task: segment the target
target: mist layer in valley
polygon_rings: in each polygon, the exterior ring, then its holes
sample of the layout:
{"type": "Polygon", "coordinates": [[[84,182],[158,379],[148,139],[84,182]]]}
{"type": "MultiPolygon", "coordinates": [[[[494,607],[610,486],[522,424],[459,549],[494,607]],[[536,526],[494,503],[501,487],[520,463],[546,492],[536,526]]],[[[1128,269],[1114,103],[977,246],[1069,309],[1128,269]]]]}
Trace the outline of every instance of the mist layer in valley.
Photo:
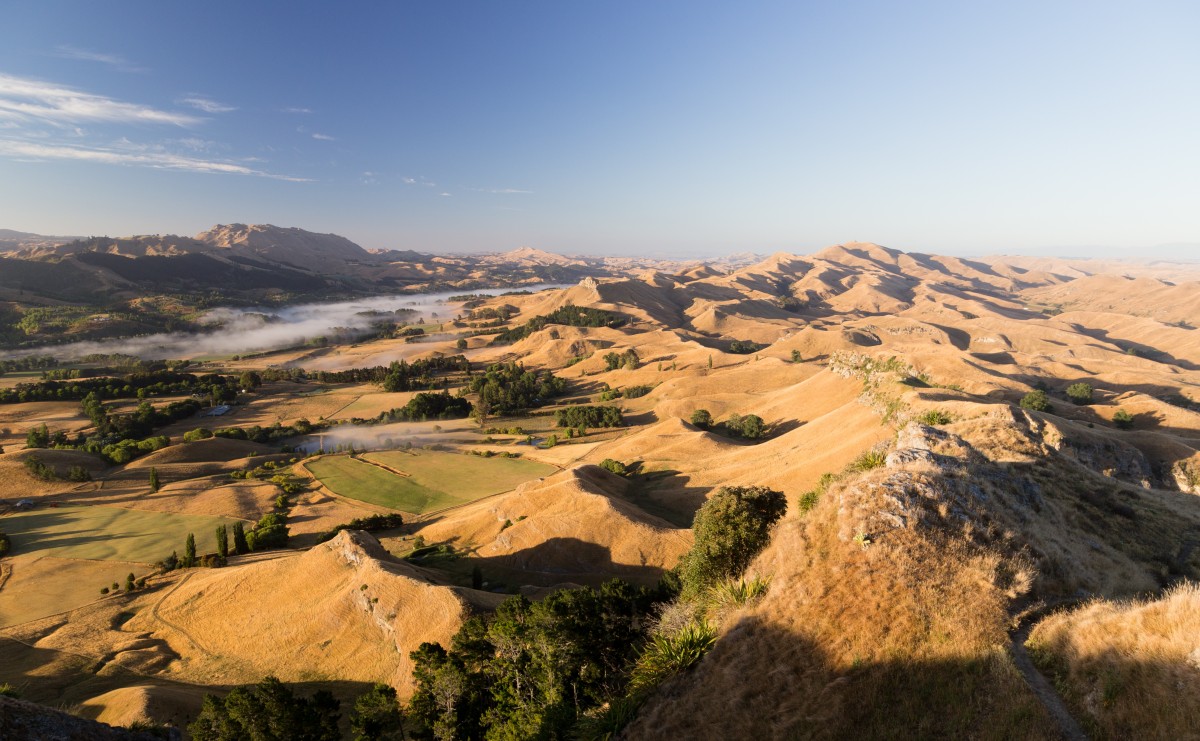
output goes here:
{"type": "MultiPolygon", "coordinates": [[[[13,357],[52,356],[61,360],[76,360],[94,354],[122,354],[147,359],[186,359],[247,354],[329,342],[352,342],[376,333],[381,322],[437,324],[452,317],[460,303],[449,299],[464,292],[380,296],[346,301],[297,304],[280,308],[217,308],[206,313],[200,321],[211,328],[203,333],[168,332],[134,337],[43,346],[14,352],[13,357]]],[[[513,289],[498,288],[474,290],[468,293],[492,296],[500,295],[513,289]]],[[[562,286],[543,284],[521,289],[533,291],[562,286]]]]}

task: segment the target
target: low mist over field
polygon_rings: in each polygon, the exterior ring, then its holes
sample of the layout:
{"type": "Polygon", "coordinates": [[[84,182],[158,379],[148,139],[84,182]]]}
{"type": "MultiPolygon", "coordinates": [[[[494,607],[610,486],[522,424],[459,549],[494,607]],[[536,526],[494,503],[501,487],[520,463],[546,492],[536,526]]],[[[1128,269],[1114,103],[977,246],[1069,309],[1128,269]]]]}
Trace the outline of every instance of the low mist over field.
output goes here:
{"type": "MultiPolygon", "coordinates": [[[[210,356],[223,356],[275,350],[312,343],[319,338],[344,342],[362,338],[373,333],[381,322],[415,323],[419,320],[436,325],[453,318],[459,305],[447,299],[462,292],[444,292],[431,294],[383,296],[339,302],[301,304],[280,308],[217,308],[206,313],[200,321],[213,328],[205,333],[172,332],[127,338],[52,345],[13,352],[13,357],[48,355],[63,360],[72,360],[95,354],[124,354],[147,359],[187,359],[210,356]]],[[[482,289],[468,292],[494,296],[511,289],[482,289]]],[[[536,291],[550,286],[540,285],[527,289],[536,291]]]]}

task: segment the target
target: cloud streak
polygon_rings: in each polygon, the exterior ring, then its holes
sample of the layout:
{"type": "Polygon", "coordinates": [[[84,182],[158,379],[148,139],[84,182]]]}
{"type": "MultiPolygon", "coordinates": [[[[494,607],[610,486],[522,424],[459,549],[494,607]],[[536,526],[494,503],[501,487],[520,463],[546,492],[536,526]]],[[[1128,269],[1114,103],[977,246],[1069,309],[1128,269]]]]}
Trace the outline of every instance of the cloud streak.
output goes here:
{"type": "Polygon", "coordinates": [[[0,73],[0,119],[26,123],[43,123],[61,127],[87,122],[157,124],[187,126],[200,123],[201,119],[189,114],[166,111],[149,106],[125,102],[55,84],[0,73]]]}
{"type": "Polygon", "coordinates": [[[293,182],[312,182],[308,179],[279,175],[253,169],[233,162],[209,160],[166,152],[146,151],[133,151],[112,147],[92,147],[0,139],[0,155],[27,160],[66,160],[83,161],[107,164],[143,166],[151,168],[213,173],[249,175],[293,182]]]}
{"type": "Polygon", "coordinates": [[[180,104],[189,106],[207,113],[224,113],[237,110],[237,108],[217,102],[205,97],[196,95],[192,95],[179,99],[180,104]]]}
{"type": "Polygon", "coordinates": [[[312,133],[311,135],[313,139],[321,141],[337,141],[336,137],[320,133],[312,133]]]}
{"type": "Polygon", "coordinates": [[[58,45],[53,55],[61,58],[101,63],[126,72],[146,72],[147,70],[130,62],[120,55],[95,52],[67,45],[58,45]]]}

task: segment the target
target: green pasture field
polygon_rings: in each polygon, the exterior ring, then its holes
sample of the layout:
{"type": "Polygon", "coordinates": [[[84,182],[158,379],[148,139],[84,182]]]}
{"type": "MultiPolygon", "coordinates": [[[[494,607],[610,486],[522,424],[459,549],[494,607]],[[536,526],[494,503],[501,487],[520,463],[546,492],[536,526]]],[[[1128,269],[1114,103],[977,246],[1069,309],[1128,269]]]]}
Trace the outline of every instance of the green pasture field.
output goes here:
{"type": "Polygon", "coordinates": [[[508,491],[529,480],[548,475],[558,469],[548,465],[519,459],[491,458],[437,451],[420,450],[409,452],[396,451],[369,453],[362,457],[406,474],[398,475],[370,463],[344,456],[327,456],[308,463],[307,467],[328,488],[341,496],[413,514],[422,514],[468,503],[490,495],[508,491]]]}
{"type": "Polygon", "coordinates": [[[187,533],[194,533],[198,553],[212,552],[216,550],[215,528],[224,523],[232,530],[233,519],[216,517],[133,510],[101,506],[65,507],[45,508],[13,514],[0,518],[0,530],[8,534],[12,543],[12,556],[31,554],[61,558],[122,561],[151,564],[162,560],[174,551],[183,556],[187,533]]]}

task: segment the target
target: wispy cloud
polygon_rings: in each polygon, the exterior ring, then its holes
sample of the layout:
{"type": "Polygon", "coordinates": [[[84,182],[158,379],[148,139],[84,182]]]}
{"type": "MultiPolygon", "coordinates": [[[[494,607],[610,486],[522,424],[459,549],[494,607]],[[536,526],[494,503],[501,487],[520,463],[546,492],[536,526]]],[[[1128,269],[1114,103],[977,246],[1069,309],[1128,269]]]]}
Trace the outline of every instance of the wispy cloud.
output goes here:
{"type": "Polygon", "coordinates": [[[452,197],[452,194],[448,192],[442,192],[438,195],[445,197],[452,197]]]}
{"type": "Polygon", "coordinates": [[[303,107],[286,107],[281,109],[281,112],[291,114],[310,114],[314,112],[311,109],[303,107]]]}
{"type": "Polygon", "coordinates": [[[130,62],[120,55],[96,52],[67,45],[59,45],[52,54],[57,57],[104,64],[124,72],[146,72],[146,69],[130,62]]]}
{"type": "Polygon", "coordinates": [[[147,151],[127,142],[119,142],[118,146],[102,147],[80,146],[0,139],[0,154],[25,160],[70,160],[199,172],[250,175],[294,182],[309,182],[308,179],[274,174],[250,168],[234,162],[214,160],[176,154],[164,151],[147,151]]]}
{"type": "Polygon", "coordinates": [[[118,123],[147,123],[185,126],[197,124],[201,120],[191,115],[161,110],[150,106],[120,101],[107,97],[79,91],[68,87],[26,78],[0,74],[0,119],[27,123],[40,122],[61,127],[87,121],[118,123]]]}
{"type": "MultiPolygon", "coordinates": [[[[0,74],[0,157],[25,161],[78,161],[194,172],[244,175],[290,181],[302,181],[306,179],[273,173],[247,165],[251,160],[216,156],[217,152],[228,150],[228,146],[192,135],[179,138],[163,138],[148,143],[131,141],[128,137],[141,138],[147,125],[189,127],[201,124],[206,120],[197,116],[119,100],[44,81],[0,74]]],[[[234,109],[201,96],[191,95],[179,101],[208,112],[221,112],[234,109]]]]}
{"type": "Polygon", "coordinates": [[[402,182],[407,185],[414,186],[420,186],[430,188],[438,188],[437,183],[430,180],[422,176],[417,177],[405,176],[402,178],[402,182]]]}
{"type": "Polygon", "coordinates": [[[193,94],[177,100],[181,104],[189,106],[207,113],[213,114],[230,112],[236,110],[236,107],[226,105],[202,96],[193,94]]]}
{"type": "Polygon", "coordinates": [[[313,139],[323,141],[337,141],[336,137],[320,133],[315,133],[314,131],[311,135],[313,139]]]}

